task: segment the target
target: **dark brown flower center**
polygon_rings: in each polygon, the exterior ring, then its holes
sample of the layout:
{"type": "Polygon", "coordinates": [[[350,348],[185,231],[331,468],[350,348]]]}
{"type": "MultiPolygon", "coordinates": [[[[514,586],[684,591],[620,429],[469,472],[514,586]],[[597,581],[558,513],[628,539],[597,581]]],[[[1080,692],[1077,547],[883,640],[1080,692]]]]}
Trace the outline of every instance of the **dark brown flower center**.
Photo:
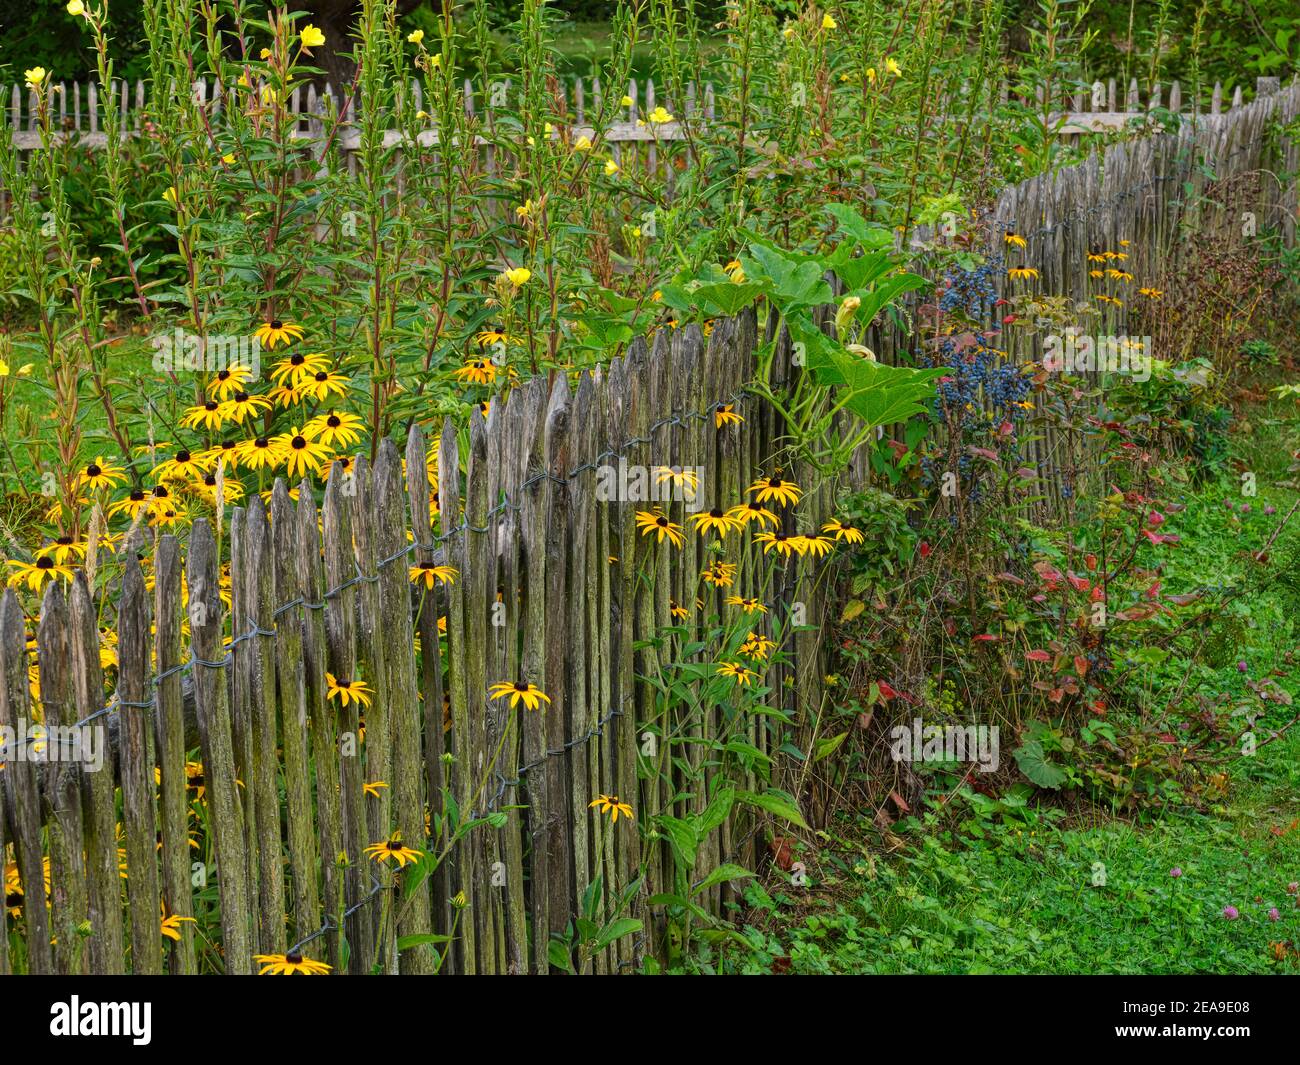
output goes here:
{"type": "Polygon", "coordinates": [[[291,442],[291,446],[296,450],[301,450],[307,446],[307,441],[302,435],[294,436],[291,442]]]}
{"type": "Polygon", "coordinates": [[[243,403],[249,400],[249,394],[243,391],[240,391],[235,394],[234,398],[237,403],[243,403]]]}
{"type": "Polygon", "coordinates": [[[205,411],[212,412],[216,411],[220,405],[215,401],[210,400],[205,403],[204,407],[205,411]]]}
{"type": "Polygon", "coordinates": [[[191,453],[187,449],[182,449],[177,452],[174,460],[179,463],[186,463],[190,461],[191,457],[191,453]]]}
{"type": "Polygon", "coordinates": [[[169,490],[163,485],[158,485],[153,489],[152,493],[155,498],[162,499],[169,498],[169,490]]]}
{"type": "Polygon", "coordinates": [[[217,380],[223,382],[227,380],[231,377],[231,371],[224,369],[217,373],[217,380]]]}
{"type": "Polygon", "coordinates": [[[264,437],[259,437],[254,440],[254,446],[258,448],[266,448],[270,445],[268,439],[264,437]]]}
{"type": "Polygon", "coordinates": [[[102,471],[100,467],[96,464],[92,463],[86,467],[86,475],[89,477],[98,477],[102,471]]]}
{"type": "Polygon", "coordinates": [[[300,353],[295,353],[290,359],[291,365],[296,366],[302,365],[305,361],[305,356],[300,353]]]}
{"type": "Polygon", "coordinates": [[[521,682],[516,682],[514,685],[514,690],[518,692],[525,693],[529,690],[529,685],[521,682]]]}
{"type": "Polygon", "coordinates": [[[37,569],[46,570],[53,568],[55,564],[53,560],[47,556],[43,556],[36,561],[35,565],[37,569]]]}
{"type": "Polygon", "coordinates": [[[338,428],[341,424],[341,419],[335,415],[330,415],[327,419],[326,425],[331,428],[338,428]]]}
{"type": "Polygon", "coordinates": [[[329,378],[328,372],[324,371],[318,371],[315,376],[315,380],[318,382],[326,382],[329,378]]]}
{"type": "Polygon", "coordinates": [[[280,330],[283,326],[282,320],[275,319],[270,322],[271,329],[280,330]]]}

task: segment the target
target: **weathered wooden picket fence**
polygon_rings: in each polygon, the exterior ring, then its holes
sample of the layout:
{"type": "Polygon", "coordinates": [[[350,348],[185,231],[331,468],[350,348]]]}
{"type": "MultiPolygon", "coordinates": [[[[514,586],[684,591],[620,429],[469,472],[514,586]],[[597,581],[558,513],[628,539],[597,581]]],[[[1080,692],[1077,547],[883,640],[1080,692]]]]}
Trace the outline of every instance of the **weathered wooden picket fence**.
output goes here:
{"type": "MultiPolygon", "coordinates": [[[[163,964],[158,913],[190,917],[199,905],[219,908],[225,971],[251,972],[253,953],[282,953],[291,946],[358,973],[371,970],[384,891],[362,849],[397,830],[418,846],[447,784],[464,815],[503,812],[501,831],[481,829],[454,851],[396,930],[397,936],[456,933],[447,972],[546,972],[548,936],[572,920],[579,897],[598,877],[608,900],[635,877],[643,854],[635,822],[608,823],[587,807],[598,794],[616,794],[641,809],[703,810],[703,786],[636,770],[647,727],[708,737],[716,722],[658,702],[639,676],[657,676],[662,649],[649,641],[665,625],[685,626],[690,644],[724,594],[700,585],[700,570],[715,558],[740,564],[742,578],[758,567],[758,546],[733,533],[714,555],[684,522],[683,500],[662,505],[689,533],[680,551],[637,533],[633,515],[650,503],[600,498],[596,484],[602,465],[700,467],[702,507],[734,505],[776,451],[780,428],[772,410],[745,403],[742,387],[754,370],[755,324],[745,316],[718,324],[707,340],[696,327],[663,332],[599,371],[525,383],[471,423],[466,455],[449,423],[437,444],[442,534],[431,536],[425,436],[412,428],[403,465],[393,442],[384,442],[373,469],[359,456],[351,479],[334,469],[319,512],[307,488],[294,501],[283,483],[230,518],[232,608],[222,606],[218,544],[207,522],[195,524],[184,547],[172,535],[127,537],[121,576],[98,603],[84,577],[46,588],[35,640],[45,725],[113,724],[117,759],[98,774],[13,760],[0,773],[0,829],[16,848],[31,971],[157,972],[163,964]],[[212,855],[190,850],[186,750],[200,748],[212,855]],[[117,691],[104,709],[97,620],[105,609],[117,632],[117,691]],[[542,713],[488,700],[493,682],[535,682],[552,700],[542,713]],[[329,700],[326,676],[363,680],[373,690],[360,747],[358,707],[329,700]],[[453,585],[413,589],[407,568],[434,559],[460,571],[453,585]],[[732,401],[745,423],[718,427],[714,410],[732,401]],[[125,854],[119,859],[113,789],[120,783],[125,854]],[[191,863],[217,883],[218,899],[195,888],[191,863]],[[192,690],[198,730],[187,729],[186,692],[192,690]],[[50,854],[48,917],[40,866],[50,854]],[[336,916],[341,914],[351,959],[345,963],[336,916]],[[691,605],[687,620],[672,615],[676,603],[691,605]]],[[[807,562],[794,560],[763,595],[775,613],[798,601],[809,622],[790,637],[790,661],[769,667],[775,700],[806,711],[821,699],[820,596],[807,562]]],[[[0,723],[14,727],[30,717],[27,632],[13,591],[0,604],[0,723]]],[[[752,826],[730,821],[700,851],[701,876],[725,858],[752,858],[752,826]]],[[[596,971],[615,971],[638,960],[650,937],[621,940],[596,958],[596,971]]],[[[195,970],[193,926],[185,922],[167,963],[175,973],[195,970]]],[[[800,529],[811,532],[828,514],[826,491],[810,493],[799,506],[800,529]]],[[[668,858],[652,848],[645,892],[670,890],[668,858]]],[[[402,971],[429,972],[434,955],[427,945],[402,952],[402,971]]],[[[762,719],[753,720],[748,740],[765,755],[774,749],[762,719]]],[[[713,886],[698,898],[716,911],[726,889],[713,886]]]]}

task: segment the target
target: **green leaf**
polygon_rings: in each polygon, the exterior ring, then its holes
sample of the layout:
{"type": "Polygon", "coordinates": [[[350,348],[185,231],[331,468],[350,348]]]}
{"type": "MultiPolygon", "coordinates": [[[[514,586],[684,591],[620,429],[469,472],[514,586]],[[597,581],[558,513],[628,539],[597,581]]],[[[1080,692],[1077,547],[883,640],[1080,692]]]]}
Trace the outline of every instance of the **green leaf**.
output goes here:
{"type": "Polygon", "coordinates": [[[847,730],[836,736],[819,739],[814,747],[813,762],[815,763],[824,759],[832,754],[842,745],[848,734],[847,730]]]}
{"type": "Polygon", "coordinates": [[[411,949],[420,945],[449,943],[453,941],[453,937],[449,935],[427,933],[425,934],[414,934],[397,938],[396,948],[399,952],[411,949]]]}
{"type": "Polygon", "coordinates": [[[694,895],[716,884],[749,878],[756,875],[735,863],[723,863],[710,872],[697,886],[693,888],[691,894],[694,895]]]}
{"type": "Polygon", "coordinates": [[[594,945],[597,950],[602,949],[619,939],[629,934],[639,931],[642,927],[642,923],[639,919],[627,918],[621,918],[610,923],[602,929],[594,945]]]}
{"type": "Polygon", "coordinates": [[[568,947],[560,940],[552,939],[548,945],[548,960],[551,965],[571,974],[574,972],[568,947]]]}
{"type": "Polygon", "coordinates": [[[1040,787],[1056,790],[1067,780],[1067,775],[1060,767],[1048,761],[1041,743],[1036,740],[1029,740],[1013,752],[1018,766],[1023,774],[1031,781],[1040,787]]]}
{"type": "Polygon", "coordinates": [[[786,793],[775,789],[762,793],[743,791],[737,791],[737,801],[758,807],[799,827],[810,829],[793,798],[786,793]]]}

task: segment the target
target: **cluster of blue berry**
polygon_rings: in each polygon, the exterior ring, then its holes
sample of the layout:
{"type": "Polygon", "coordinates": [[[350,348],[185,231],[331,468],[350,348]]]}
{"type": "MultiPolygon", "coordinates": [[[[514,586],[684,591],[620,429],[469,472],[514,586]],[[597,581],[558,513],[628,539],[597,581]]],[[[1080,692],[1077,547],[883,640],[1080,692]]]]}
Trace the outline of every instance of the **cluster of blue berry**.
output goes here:
{"type": "Polygon", "coordinates": [[[946,273],[944,290],[940,297],[939,304],[941,310],[948,313],[960,311],[974,321],[985,321],[992,314],[998,297],[995,283],[1005,275],[1002,255],[998,254],[990,257],[972,270],[967,270],[955,265],[946,273]]]}

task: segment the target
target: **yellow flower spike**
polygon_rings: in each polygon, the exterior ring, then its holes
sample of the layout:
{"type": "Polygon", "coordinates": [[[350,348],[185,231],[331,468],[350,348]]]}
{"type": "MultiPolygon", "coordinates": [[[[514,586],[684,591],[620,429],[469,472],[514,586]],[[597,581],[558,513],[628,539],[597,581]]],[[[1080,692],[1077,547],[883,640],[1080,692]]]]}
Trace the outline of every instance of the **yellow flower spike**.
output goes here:
{"type": "Polygon", "coordinates": [[[424,38],[424,31],[421,29],[417,29],[408,34],[406,39],[409,43],[420,44],[424,38]]]}
{"type": "Polygon", "coordinates": [[[583,152],[592,149],[592,141],[588,136],[582,135],[573,143],[572,147],[574,152],[583,152]]]}
{"type": "Polygon", "coordinates": [[[529,269],[522,267],[517,267],[505,270],[502,275],[513,287],[517,288],[527,283],[533,275],[529,269]]]}
{"type": "Polygon", "coordinates": [[[311,24],[307,24],[300,33],[300,39],[304,48],[310,48],[319,47],[325,44],[325,37],[322,31],[318,28],[311,24]]]}
{"type": "Polygon", "coordinates": [[[888,58],[885,62],[885,66],[886,72],[894,76],[901,76],[902,72],[901,67],[896,60],[892,58],[888,58]]]}
{"type": "Polygon", "coordinates": [[[824,14],[821,24],[821,29],[828,31],[834,30],[838,28],[835,19],[829,14],[824,14]]]}
{"type": "Polygon", "coordinates": [[[619,173],[620,169],[619,165],[611,157],[605,161],[604,168],[604,172],[606,176],[613,176],[619,173]]]}
{"type": "Polygon", "coordinates": [[[39,66],[25,70],[24,74],[25,82],[33,89],[39,90],[48,78],[48,73],[45,68],[39,66]]]}

